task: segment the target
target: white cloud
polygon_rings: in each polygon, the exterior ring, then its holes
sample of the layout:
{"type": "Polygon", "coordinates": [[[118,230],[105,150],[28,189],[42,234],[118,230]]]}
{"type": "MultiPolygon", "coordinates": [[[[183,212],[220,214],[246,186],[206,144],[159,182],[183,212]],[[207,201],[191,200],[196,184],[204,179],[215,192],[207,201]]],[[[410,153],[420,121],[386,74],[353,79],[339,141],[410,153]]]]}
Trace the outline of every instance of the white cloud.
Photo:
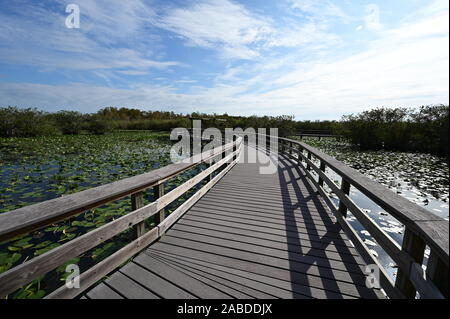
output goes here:
{"type": "Polygon", "coordinates": [[[266,37],[270,32],[270,25],[268,21],[250,12],[242,5],[226,0],[206,0],[208,1],[196,2],[188,7],[172,9],[158,19],[157,25],[160,27],[175,33],[187,40],[189,45],[207,48],[215,48],[222,51],[223,56],[231,58],[249,59],[259,56],[258,51],[250,48],[251,45],[255,45],[266,37]]]}
{"type": "MultiPolygon", "coordinates": [[[[335,35],[328,33],[326,24],[322,21],[317,22],[295,19],[283,19],[283,24],[279,25],[270,19],[251,12],[241,4],[228,0],[204,0],[182,8],[172,8],[160,16],[156,25],[177,34],[185,40],[188,45],[217,50],[224,59],[232,59],[254,60],[260,57],[273,47],[291,47],[304,48],[312,43],[314,48],[325,47],[335,44],[340,39],[335,35]]],[[[346,17],[337,7],[328,3],[324,15],[346,17]]]]}
{"type": "Polygon", "coordinates": [[[316,20],[325,20],[331,18],[335,18],[339,19],[343,21],[348,21],[349,17],[343,10],[334,4],[330,1],[325,0],[289,0],[291,6],[294,10],[298,10],[302,14],[316,20]]]}
{"type": "Polygon", "coordinates": [[[308,23],[296,24],[292,24],[275,31],[272,37],[267,41],[266,45],[269,47],[301,47],[305,49],[309,47],[318,48],[328,47],[329,46],[334,45],[340,42],[340,38],[336,35],[327,32],[326,28],[320,25],[309,22],[308,23]]]}
{"type": "Polygon", "coordinates": [[[0,58],[4,64],[36,66],[49,69],[88,70],[111,69],[121,69],[125,68],[131,71],[142,71],[154,68],[163,69],[182,64],[175,61],[163,61],[152,58],[154,54],[148,47],[158,48],[158,39],[145,28],[149,24],[153,13],[141,0],[120,1],[111,6],[109,1],[80,0],[76,2],[80,5],[81,19],[81,29],[67,29],[64,22],[66,17],[65,4],[71,1],[58,1],[54,3],[60,10],[50,11],[37,2],[26,3],[19,7],[12,5],[10,10],[16,10],[15,15],[0,14],[0,39],[2,46],[0,53],[0,58]],[[127,45],[123,45],[124,39],[128,40],[127,45]]]}
{"type": "Polygon", "coordinates": [[[366,12],[365,21],[365,25],[367,29],[373,31],[377,31],[381,30],[383,26],[382,25],[380,19],[380,7],[376,4],[370,4],[368,5],[367,5],[365,10],[366,12]]]}

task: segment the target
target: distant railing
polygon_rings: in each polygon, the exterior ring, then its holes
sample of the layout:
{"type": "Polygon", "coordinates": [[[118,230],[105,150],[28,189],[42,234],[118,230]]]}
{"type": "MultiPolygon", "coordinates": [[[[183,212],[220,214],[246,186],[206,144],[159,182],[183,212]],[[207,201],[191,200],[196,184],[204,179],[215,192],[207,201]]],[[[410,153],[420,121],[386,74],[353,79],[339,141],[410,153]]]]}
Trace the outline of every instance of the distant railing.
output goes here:
{"type": "Polygon", "coordinates": [[[64,285],[45,298],[72,298],[77,296],[165,233],[171,225],[197,201],[225,174],[235,165],[242,148],[242,137],[224,145],[194,156],[186,160],[160,168],[144,174],[121,180],[116,182],[11,211],[0,215],[0,242],[6,241],[53,223],[66,219],[82,212],[131,195],[132,211],[125,215],[26,262],[0,274],[0,297],[10,294],[35,279],[45,274],[132,227],[135,229],[136,239],[80,275],[80,288],[69,288],[64,285]],[[209,163],[209,167],[168,193],[164,194],[164,182],[173,177],[203,163],[209,163]],[[168,205],[191,189],[205,178],[208,182],[167,217],[164,210],[168,205]],[[156,201],[144,206],[144,190],[154,186],[156,201]],[[145,228],[145,220],[155,215],[159,216],[159,224],[147,232],[145,228]],[[213,177],[210,175],[222,167],[225,167],[213,177]],[[221,159],[213,162],[220,155],[221,159]]]}
{"type": "Polygon", "coordinates": [[[449,298],[449,222],[429,212],[423,208],[391,191],[382,185],[368,178],[362,174],[311,146],[295,140],[284,138],[279,138],[279,147],[280,153],[284,153],[301,166],[335,215],[337,220],[365,260],[369,264],[376,264],[380,270],[380,284],[388,296],[392,298],[415,298],[418,291],[421,298],[449,298]],[[357,189],[403,224],[406,226],[402,246],[398,244],[363,211],[352,200],[349,196],[351,186],[357,189]],[[374,256],[345,218],[347,211],[351,212],[386,252],[398,266],[396,281],[392,281],[386,271],[374,256]],[[324,173],[327,166],[341,177],[341,183],[340,188],[324,173]],[[325,183],[339,199],[339,207],[334,205],[324,188],[325,183]],[[422,267],[426,245],[431,251],[425,272],[422,267]],[[314,163],[313,158],[320,162],[320,166],[314,163]],[[312,176],[311,171],[316,173],[317,177],[312,176]]]}
{"type": "Polygon", "coordinates": [[[300,140],[304,138],[302,137],[316,137],[320,140],[322,138],[331,138],[329,137],[340,139],[341,137],[341,135],[339,135],[333,134],[331,130],[301,130],[295,135],[300,138],[300,140]]]}

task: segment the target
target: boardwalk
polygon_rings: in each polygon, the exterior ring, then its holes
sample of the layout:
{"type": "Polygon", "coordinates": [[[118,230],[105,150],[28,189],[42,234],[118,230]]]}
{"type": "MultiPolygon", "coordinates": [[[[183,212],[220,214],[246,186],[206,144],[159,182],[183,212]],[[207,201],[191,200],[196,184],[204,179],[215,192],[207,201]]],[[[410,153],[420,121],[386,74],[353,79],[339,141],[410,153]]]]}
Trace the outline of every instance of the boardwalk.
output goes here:
{"type": "Polygon", "coordinates": [[[171,228],[164,236],[103,282],[87,292],[83,298],[283,298],[380,298],[381,293],[365,287],[365,264],[321,198],[298,167],[285,158],[280,158],[277,174],[260,175],[258,164],[238,163],[171,228]]]}
{"type": "MultiPolygon", "coordinates": [[[[270,137],[270,144],[278,143],[280,158],[270,163],[277,165],[257,164],[236,157],[247,157],[246,149],[270,159],[266,154],[244,144],[244,138],[239,136],[235,140],[187,159],[136,176],[0,214],[0,242],[4,242],[117,200],[126,198],[131,201],[131,211],[126,214],[38,256],[30,259],[0,274],[0,297],[9,295],[62,265],[132,228],[133,240],[80,274],[78,289],[73,289],[71,285],[63,285],[44,297],[49,299],[84,298],[327,298],[439,298],[449,298],[449,223],[317,149],[296,140],[270,137]],[[402,244],[398,243],[351,199],[351,189],[356,189],[404,226],[402,244]],[[351,214],[397,266],[395,282],[345,216],[351,214]],[[166,190],[166,182],[202,165],[201,171],[174,189],[166,190]],[[384,290],[366,288],[366,264],[378,275],[374,283],[384,290]],[[197,187],[196,191],[167,216],[165,212],[170,204],[197,187]],[[153,202],[145,203],[146,191],[153,191],[153,202]],[[147,230],[145,221],[151,218],[158,224],[147,230]],[[331,170],[340,177],[338,181],[326,174],[331,170]],[[329,196],[330,189],[338,200],[338,206],[329,196]],[[268,166],[274,167],[271,173],[266,172],[268,166]]],[[[258,139],[258,146],[267,145],[269,139],[258,139]]],[[[269,154],[272,161],[278,157],[269,154]]]]}

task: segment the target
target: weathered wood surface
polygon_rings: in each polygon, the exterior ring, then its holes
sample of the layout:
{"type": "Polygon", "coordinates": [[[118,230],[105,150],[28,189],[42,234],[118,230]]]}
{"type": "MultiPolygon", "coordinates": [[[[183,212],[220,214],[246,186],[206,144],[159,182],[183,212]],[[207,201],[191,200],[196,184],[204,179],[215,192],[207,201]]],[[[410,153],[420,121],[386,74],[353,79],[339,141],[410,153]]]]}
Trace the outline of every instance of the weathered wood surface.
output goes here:
{"type": "Polygon", "coordinates": [[[366,288],[365,263],[335,220],[327,206],[296,165],[286,159],[281,158],[275,174],[259,175],[259,164],[239,163],[232,169],[170,228],[163,237],[99,285],[86,293],[85,297],[94,299],[99,298],[297,298],[301,299],[322,298],[380,298],[379,291],[366,288]]]}

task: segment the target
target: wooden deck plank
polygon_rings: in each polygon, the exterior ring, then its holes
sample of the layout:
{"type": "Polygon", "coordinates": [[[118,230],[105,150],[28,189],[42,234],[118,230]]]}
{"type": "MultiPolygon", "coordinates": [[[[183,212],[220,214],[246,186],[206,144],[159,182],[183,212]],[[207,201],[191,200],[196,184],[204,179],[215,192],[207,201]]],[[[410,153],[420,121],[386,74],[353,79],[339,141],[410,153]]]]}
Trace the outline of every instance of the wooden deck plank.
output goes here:
{"type": "MultiPolygon", "coordinates": [[[[178,222],[180,223],[208,229],[216,227],[224,227],[231,232],[238,231],[246,231],[249,236],[270,236],[285,237],[287,240],[291,238],[302,240],[307,240],[313,243],[323,243],[325,237],[332,238],[333,242],[336,246],[342,245],[347,247],[351,246],[349,240],[341,238],[340,236],[332,236],[326,233],[327,232],[318,231],[314,234],[307,233],[307,230],[301,229],[297,231],[284,230],[280,230],[255,226],[249,224],[226,222],[213,219],[205,219],[203,220],[194,216],[187,216],[178,222]]],[[[353,249],[355,248],[349,247],[353,249]]]]}
{"type": "Polygon", "coordinates": [[[189,265],[189,267],[197,267],[203,271],[210,271],[215,270],[221,275],[225,276],[230,280],[237,280],[239,283],[246,279],[246,283],[252,286],[259,286],[259,288],[271,293],[280,298],[295,298],[304,299],[305,297],[318,298],[329,298],[331,297],[336,299],[345,298],[354,298],[352,297],[336,293],[326,292],[323,290],[312,287],[293,284],[291,282],[246,271],[227,267],[220,265],[211,263],[201,260],[197,260],[189,257],[175,256],[169,253],[152,251],[154,252],[149,252],[149,256],[158,256],[175,262],[181,264],[189,265]],[[228,278],[228,274],[234,275],[228,278]]]}
{"type": "Polygon", "coordinates": [[[210,234],[213,236],[220,235],[219,238],[229,238],[235,240],[253,240],[261,245],[267,245],[273,247],[278,247],[279,249],[286,248],[286,245],[295,245],[333,252],[338,252],[342,254],[349,254],[355,256],[360,256],[353,247],[346,246],[345,241],[340,241],[333,239],[332,245],[322,240],[312,240],[309,236],[302,234],[298,236],[289,237],[288,233],[286,237],[279,234],[274,234],[266,232],[260,232],[253,230],[251,233],[244,228],[236,227],[229,227],[217,224],[193,222],[186,219],[183,219],[178,222],[177,230],[188,231],[197,233],[210,234]],[[348,252],[338,248],[343,245],[349,248],[348,252]],[[290,237],[298,241],[296,242],[290,241],[290,237]]]}
{"type": "Polygon", "coordinates": [[[286,218],[275,216],[277,217],[271,217],[266,215],[262,215],[255,213],[244,212],[231,211],[227,209],[215,208],[210,208],[196,207],[191,209],[191,213],[203,214],[207,214],[211,215],[212,210],[214,210],[214,215],[220,217],[224,216],[225,217],[237,218],[242,220],[264,222],[269,223],[275,225],[297,225],[295,224],[303,225],[320,226],[325,228],[330,231],[334,229],[338,233],[342,231],[338,224],[328,221],[315,218],[316,219],[309,218],[309,215],[306,219],[294,214],[288,214],[286,218]]]}
{"type": "Polygon", "coordinates": [[[223,225],[227,225],[232,227],[236,225],[246,225],[255,230],[264,230],[267,232],[277,232],[294,234],[303,233],[308,235],[314,237],[321,239],[325,237],[337,239],[344,239],[344,234],[340,232],[338,233],[324,229],[317,229],[309,227],[302,225],[297,225],[294,227],[279,227],[265,223],[256,226],[254,222],[249,223],[242,220],[238,221],[236,219],[224,218],[219,217],[215,215],[206,215],[200,216],[193,214],[189,214],[185,219],[200,221],[204,220],[206,221],[215,222],[223,225]]]}
{"type": "MultiPolygon", "coordinates": [[[[210,267],[196,263],[194,263],[178,258],[173,258],[160,254],[150,254],[150,256],[157,258],[169,264],[175,265],[178,267],[184,267],[190,271],[195,270],[199,273],[210,278],[212,278],[228,285],[233,285],[243,292],[247,294],[252,298],[264,299],[287,298],[292,298],[292,295],[288,296],[287,292],[278,289],[269,285],[252,280],[244,276],[239,276],[223,271],[215,269],[217,268],[210,267]]],[[[306,298],[306,296],[299,296],[302,298],[306,298]]]]}
{"type": "MultiPolygon", "coordinates": [[[[341,269],[342,268],[341,264],[343,259],[339,252],[331,254],[327,257],[325,254],[325,250],[314,250],[311,248],[296,244],[291,244],[285,245],[281,249],[269,243],[265,245],[261,245],[261,243],[253,240],[245,240],[245,238],[234,238],[236,239],[223,238],[220,236],[211,236],[210,234],[186,232],[178,229],[172,231],[168,236],[170,236],[191,241],[209,244],[222,247],[227,247],[235,249],[253,252],[260,254],[266,254],[277,258],[294,260],[307,263],[309,258],[316,260],[317,258],[317,265],[319,266],[323,264],[327,265],[336,265],[335,269],[341,269]]],[[[360,273],[360,267],[357,265],[364,266],[364,264],[358,263],[354,256],[347,254],[347,260],[344,264],[348,263],[355,272],[360,273]]]]}
{"type": "Polygon", "coordinates": [[[103,283],[101,283],[92,289],[87,293],[87,297],[90,299],[124,299],[124,298],[112,289],[103,283]]]}
{"type": "Polygon", "coordinates": [[[272,209],[276,211],[293,210],[310,210],[324,216],[326,216],[330,211],[321,203],[309,199],[307,200],[301,197],[297,194],[292,196],[273,196],[267,193],[262,193],[261,195],[252,193],[245,193],[243,189],[240,194],[228,194],[221,196],[217,193],[210,193],[204,196],[203,200],[217,201],[219,202],[238,201],[249,204],[253,204],[257,203],[260,206],[272,209]],[[273,204],[276,200],[277,204],[273,204]]]}
{"type": "Polygon", "coordinates": [[[228,299],[232,298],[230,295],[205,283],[197,280],[190,275],[179,271],[155,259],[149,259],[144,253],[137,256],[133,261],[148,270],[156,272],[160,276],[169,281],[175,284],[182,289],[187,290],[196,297],[206,299],[228,299]]]}
{"type": "Polygon", "coordinates": [[[119,271],[114,273],[111,277],[106,280],[105,283],[112,288],[117,291],[123,296],[128,299],[159,299],[159,297],[136,282],[119,271]]]}
{"type": "Polygon", "coordinates": [[[139,281],[139,283],[159,296],[163,298],[174,299],[195,299],[196,297],[186,291],[154,274],[144,268],[133,262],[130,262],[122,268],[120,271],[129,277],[136,281],[139,281]]]}
{"type": "Polygon", "coordinates": [[[243,207],[251,209],[253,208],[266,207],[264,208],[280,212],[289,211],[293,211],[298,210],[306,213],[310,211],[319,214],[323,214],[327,211],[325,207],[320,204],[312,202],[308,205],[295,203],[283,203],[280,199],[280,203],[271,203],[262,200],[245,198],[245,195],[232,197],[226,196],[221,196],[217,193],[215,193],[214,196],[210,194],[203,197],[202,202],[211,202],[215,203],[220,206],[220,204],[229,204],[239,202],[243,207]]]}
{"type": "Polygon", "coordinates": [[[226,292],[235,298],[242,298],[247,299],[251,298],[266,299],[275,299],[276,297],[260,290],[254,289],[245,285],[245,280],[237,281],[232,281],[221,273],[217,274],[213,270],[207,269],[200,269],[192,265],[187,265],[179,260],[172,260],[159,255],[149,255],[149,256],[158,260],[165,264],[188,274],[201,281],[203,281],[226,292]]]}
{"type": "Polygon", "coordinates": [[[374,293],[365,287],[357,285],[353,282],[351,283],[329,279],[325,277],[314,276],[298,272],[294,269],[290,268],[288,269],[279,267],[272,265],[263,264],[222,255],[218,255],[210,252],[202,252],[178,246],[170,245],[164,242],[159,242],[147,249],[147,253],[157,252],[158,253],[168,253],[178,257],[180,256],[203,261],[224,266],[228,268],[241,270],[250,273],[255,273],[261,275],[286,281],[290,283],[308,287],[313,287],[325,291],[357,297],[375,298],[374,293]]]}
{"type": "MultiPolygon", "coordinates": [[[[333,221],[335,217],[328,215],[328,211],[321,211],[313,207],[304,207],[297,205],[290,205],[283,208],[278,208],[265,206],[263,203],[257,204],[245,204],[244,200],[243,198],[235,199],[216,199],[206,198],[198,203],[198,207],[216,207],[219,209],[226,209],[230,210],[237,209],[241,209],[245,208],[245,212],[254,213],[252,212],[261,213],[270,213],[276,215],[287,216],[294,215],[300,218],[303,217],[310,219],[329,221],[333,221]],[[243,205],[237,205],[241,203],[243,205]]],[[[255,203],[259,200],[254,200],[255,203]]]]}
{"type": "Polygon", "coordinates": [[[173,236],[187,239],[200,240],[207,238],[219,239],[246,245],[250,244],[273,249],[280,251],[284,251],[307,250],[309,255],[317,257],[340,261],[344,261],[347,263],[353,263],[361,265],[365,265],[363,261],[357,256],[352,255],[345,251],[341,252],[336,249],[332,250],[311,247],[312,245],[306,245],[306,241],[297,243],[284,243],[242,235],[238,237],[236,235],[223,232],[205,229],[201,230],[183,225],[179,225],[176,230],[173,230],[170,235],[173,236]]]}
{"type": "Polygon", "coordinates": [[[327,210],[323,203],[317,199],[313,201],[304,202],[303,200],[305,195],[308,197],[312,189],[296,191],[297,190],[281,191],[279,188],[278,191],[273,191],[269,189],[265,189],[257,190],[250,186],[242,187],[238,187],[234,185],[220,185],[215,189],[218,193],[208,193],[204,198],[212,197],[214,195],[220,198],[240,198],[252,200],[253,199],[257,199],[268,203],[272,205],[287,204],[291,205],[298,204],[307,207],[314,207],[319,208],[319,204],[323,210],[327,210]],[[218,196],[220,191],[224,192],[223,195],[218,196]]]}
{"type": "MultiPolygon", "coordinates": [[[[322,225],[333,227],[334,222],[330,221],[321,221],[316,218],[309,218],[309,216],[304,218],[299,214],[290,214],[284,215],[273,212],[247,211],[243,211],[236,208],[232,208],[214,207],[214,208],[203,206],[198,205],[190,211],[194,212],[205,213],[211,215],[238,217],[248,220],[254,220],[270,222],[271,223],[284,225],[287,223],[312,224],[319,223],[322,225]]],[[[341,233],[341,228],[335,226],[341,233]]]]}
{"type": "Polygon", "coordinates": [[[195,251],[208,252],[233,258],[234,259],[246,260],[247,262],[258,263],[275,267],[286,269],[294,268],[296,272],[314,276],[352,283],[356,282],[361,285],[365,285],[365,281],[366,277],[362,271],[354,273],[350,273],[345,270],[345,266],[335,262],[329,261],[329,267],[323,266],[317,258],[311,258],[307,255],[300,255],[300,260],[296,259],[296,252],[289,252],[292,259],[286,259],[270,256],[269,252],[274,252],[267,249],[265,254],[241,250],[234,247],[230,248],[222,246],[218,246],[208,243],[203,243],[192,241],[188,241],[174,237],[166,236],[163,242],[195,251]],[[299,261],[302,259],[307,261],[299,261]]]}

